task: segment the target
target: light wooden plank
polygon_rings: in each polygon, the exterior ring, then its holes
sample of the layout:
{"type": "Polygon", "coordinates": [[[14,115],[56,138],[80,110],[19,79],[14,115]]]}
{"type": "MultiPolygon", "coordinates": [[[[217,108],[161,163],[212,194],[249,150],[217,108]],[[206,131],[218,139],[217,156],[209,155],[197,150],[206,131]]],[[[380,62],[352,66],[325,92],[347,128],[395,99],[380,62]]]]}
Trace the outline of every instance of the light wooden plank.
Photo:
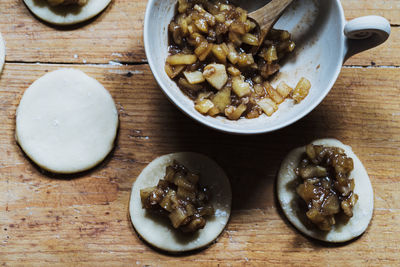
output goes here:
{"type": "MultiPolygon", "coordinates": [[[[130,62],[140,63],[146,61],[143,45],[143,37],[142,30],[146,1],[138,0],[114,0],[108,8],[96,18],[82,25],[70,28],[61,28],[42,23],[29,12],[22,1],[12,0],[2,0],[0,6],[0,29],[7,43],[7,60],[14,62],[75,63],[107,63],[111,61],[130,62]]],[[[368,14],[382,14],[394,23],[398,23],[399,16],[397,12],[399,4],[398,0],[382,1],[352,0],[346,0],[342,2],[346,11],[346,15],[348,19],[368,14]]],[[[395,52],[399,50],[399,28],[394,27],[392,39],[384,46],[373,51],[364,53],[351,60],[348,64],[361,65],[370,65],[372,61],[379,65],[400,65],[400,54],[395,52]]]]}
{"type": "Polygon", "coordinates": [[[76,63],[107,63],[111,61],[140,62],[145,61],[142,32],[144,13],[147,1],[133,0],[113,0],[104,12],[88,22],[75,26],[62,28],[43,23],[34,16],[20,0],[3,0],[0,9],[0,29],[7,43],[7,61],[76,63]]]}
{"type": "Polygon", "coordinates": [[[110,266],[133,265],[168,266],[172,265],[187,266],[198,264],[204,266],[231,265],[233,266],[295,265],[394,265],[399,262],[400,236],[400,207],[398,166],[400,162],[400,118],[398,97],[400,90],[398,80],[400,69],[345,68],[331,92],[323,103],[307,117],[293,125],[275,133],[257,136],[232,136],[216,132],[198,124],[186,117],[166,99],[159,89],[146,65],[134,66],[75,66],[97,79],[110,91],[118,106],[121,124],[117,146],[112,155],[98,167],[81,177],[62,179],[45,175],[26,158],[14,141],[15,110],[26,87],[45,73],[63,66],[61,65],[7,64],[0,80],[0,144],[2,151],[0,158],[1,185],[0,192],[0,262],[14,266],[38,265],[47,266],[79,265],[83,266],[104,265],[110,266]],[[234,195],[233,213],[229,225],[217,242],[207,249],[180,257],[161,254],[144,244],[135,234],[127,214],[131,184],[146,164],[159,155],[177,151],[194,151],[206,154],[217,160],[230,176],[234,195]],[[375,193],[375,208],[373,220],[366,233],[360,238],[344,246],[329,246],[306,238],[298,233],[284,218],[276,204],[274,193],[274,180],[281,160],[290,149],[320,137],[335,137],[352,146],[369,171],[375,193]],[[309,259],[319,259],[315,263],[309,259]]]}
{"type": "Polygon", "coordinates": [[[373,15],[379,15],[387,18],[392,25],[400,25],[399,11],[400,9],[400,2],[395,0],[393,1],[379,1],[357,0],[342,0],[341,2],[343,7],[345,11],[346,18],[349,20],[362,16],[373,15]]]}

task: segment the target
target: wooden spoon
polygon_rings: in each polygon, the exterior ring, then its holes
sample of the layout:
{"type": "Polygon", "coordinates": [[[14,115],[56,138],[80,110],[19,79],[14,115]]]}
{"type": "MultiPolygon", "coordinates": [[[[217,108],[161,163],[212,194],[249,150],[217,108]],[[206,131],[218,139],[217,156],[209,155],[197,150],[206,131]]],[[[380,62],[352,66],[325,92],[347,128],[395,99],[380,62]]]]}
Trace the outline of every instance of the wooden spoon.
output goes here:
{"type": "Polygon", "coordinates": [[[261,8],[255,11],[251,12],[248,16],[257,22],[260,28],[260,41],[259,46],[261,45],[269,31],[275,23],[280,17],[285,9],[294,1],[292,0],[273,0],[261,8]]]}

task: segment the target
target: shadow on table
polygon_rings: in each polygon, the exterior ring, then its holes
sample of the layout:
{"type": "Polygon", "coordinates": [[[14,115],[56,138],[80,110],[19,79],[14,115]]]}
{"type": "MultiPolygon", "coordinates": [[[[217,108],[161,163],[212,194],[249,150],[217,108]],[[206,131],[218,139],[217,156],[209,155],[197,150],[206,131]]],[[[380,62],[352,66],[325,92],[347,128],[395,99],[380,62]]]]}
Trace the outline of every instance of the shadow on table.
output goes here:
{"type": "Polygon", "coordinates": [[[160,127],[167,129],[168,134],[163,141],[169,144],[160,149],[156,154],[163,154],[181,151],[190,151],[204,154],[215,160],[226,172],[230,178],[233,192],[233,209],[245,209],[269,207],[273,205],[273,191],[274,183],[281,161],[290,150],[308,143],[315,139],[333,136],[325,136],[325,118],[317,111],[291,126],[276,132],[261,135],[241,136],[222,133],[206,127],[188,118],[172,105],[165,100],[159,100],[158,106],[163,107],[162,114],[171,114],[159,121],[160,127]],[[270,192],[270,195],[265,195],[265,192],[270,192]]]}
{"type": "MultiPolygon", "coordinates": [[[[302,146],[316,139],[332,137],[340,139],[340,132],[335,133],[338,128],[330,126],[339,124],[341,118],[328,112],[323,111],[324,107],[320,106],[306,117],[294,124],[278,131],[268,134],[244,136],[226,134],[206,127],[187,117],[165,98],[159,97],[154,99],[154,105],[159,107],[158,114],[164,114],[155,122],[158,128],[166,130],[157,137],[161,139],[162,146],[155,148],[154,154],[159,155],[181,151],[188,151],[201,153],[215,160],[226,172],[231,182],[233,197],[233,210],[263,209],[280,206],[276,199],[275,184],[276,177],[282,160],[289,151],[297,147],[302,146]]],[[[342,246],[309,239],[315,247],[342,246]]],[[[279,207],[279,214],[292,231],[297,231],[287,220],[279,207]]],[[[305,241],[303,236],[298,236],[293,242],[293,246],[305,241]]],[[[183,254],[183,256],[199,252],[195,251],[183,254]]],[[[152,114],[151,119],[157,117],[152,114]]]]}
{"type": "Polygon", "coordinates": [[[42,168],[27,156],[19,144],[17,143],[18,146],[25,159],[27,159],[36,171],[42,174],[46,177],[50,179],[65,180],[69,180],[82,178],[87,177],[91,174],[107,166],[113,157],[116,149],[117,149],[120,136],[120,123],[118,126],[116,137],[114,141],[114,145],[112,149],[109,153],[103,160],[93,167],[85,171],[74,173],[69,174],[55,173],[48,171],[42,168]]]}

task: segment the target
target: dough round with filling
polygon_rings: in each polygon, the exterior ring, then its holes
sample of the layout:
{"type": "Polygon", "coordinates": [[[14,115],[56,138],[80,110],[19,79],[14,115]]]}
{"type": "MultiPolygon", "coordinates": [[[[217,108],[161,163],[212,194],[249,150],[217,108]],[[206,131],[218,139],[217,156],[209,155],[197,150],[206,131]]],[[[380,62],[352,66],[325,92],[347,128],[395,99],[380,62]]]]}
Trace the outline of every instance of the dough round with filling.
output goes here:
{"type": "Polygon", "coordinates": [[[5,56],[6,52],[5,47],[5,43],[3,38],[0,32],[0,72],[1,74],[5,61],[5,56]]]}
{"type": "Polygon", "coordinates": [[[35,81],[25,92],[20,102],[16,115],[16,139],[26,154],[37,164],[44,169],[56,173],[74,173],[88,170],[102,161],[113,148],[118,126],[118,114],[113,99],[107,90],[96,80],[88,76],[80,70],[70,69],[61,69],[49,73],[35,81]]]}
{"type": "Polygon", "coordinates": [[[354,168],[350,175],[354,180],[355,184],[354,193],[358,195],[359,199],[353,209],[353,216],[345,224],[344,222],[333,225],[331,231],[324,231],[320,230],[307,219],[304,208],[299,205],[303,200],[298,195],[296,191],[297,183],[297,177],[294,171],[301,159],[302,155],[305,151],[305,146],[295,149],[289,153],[283,161],[278,175],[277,184],[277,193],[280,204],[284,213],[290,222],[301,232],[316,239],[329,242],[343,242],[348,241],[362,234],[367,228],[372,217],[374,203],[372,186],[366,170],[361,162],[352,150],[350,146],[345,145],[336,139],[322,139],[311,142],[315,145],[321,145],[333,147],[339,147],[345,150],[346,155],[352,158],[354,163],[354,168]]]}
{"type": "Polygon", "coordinates": [[[133,226],[141,237],[150,244],[160,249],[171,252],[182,252],[201,248],[211,243],[218,237],[225,227],[230,217],[232,197],[230,183],[225,173],[217,163],[204,155],[188,152],[181,152],[162,156],[152,161],[141,173],[133,184],[130,202],[130,216],[133,226]],[[200,184],[207,187],[211,193],[210,203],[213,205],[215,212],[214,216],[208,217],[205,227],[193,234],[185,234],[172,227],[168,218],[163,217],[152,214],[143,209],[140,196],[140,190],[149,187],[156,186],[159,180],[164,178],[166,167],[172,164],[175,159],[191,171],[200,172],[200,184]]]}
{"type": "Polygon", "coordinates": [[[50,6],[47,0],[24,0],[25,3],[31,11],[33,13],[38,17],[43,20],[49,23],[59,25],[69,25],[79,23],[90,19],[95,16],[101,12],[107,7],[111,0],[89,0],[87,4],[80,6],[76,4],[66,5],[50,6]]]}

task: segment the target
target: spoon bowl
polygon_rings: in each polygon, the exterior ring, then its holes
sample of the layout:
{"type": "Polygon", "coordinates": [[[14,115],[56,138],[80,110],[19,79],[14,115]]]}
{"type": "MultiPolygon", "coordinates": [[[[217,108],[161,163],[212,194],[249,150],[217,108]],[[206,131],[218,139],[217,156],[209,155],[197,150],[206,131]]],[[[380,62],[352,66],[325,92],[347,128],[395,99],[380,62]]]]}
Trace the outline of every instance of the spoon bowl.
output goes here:
{"type": "Polygon", "coordinates": [[[248,16],[252,19],[256,21],[260,29],[259,46],[262,44],[266,36],[270,30],[276,22],[280,17],[284,11],[294,0],[272,0],[267,4],[260,8],[250,13],[248,16]]]}

